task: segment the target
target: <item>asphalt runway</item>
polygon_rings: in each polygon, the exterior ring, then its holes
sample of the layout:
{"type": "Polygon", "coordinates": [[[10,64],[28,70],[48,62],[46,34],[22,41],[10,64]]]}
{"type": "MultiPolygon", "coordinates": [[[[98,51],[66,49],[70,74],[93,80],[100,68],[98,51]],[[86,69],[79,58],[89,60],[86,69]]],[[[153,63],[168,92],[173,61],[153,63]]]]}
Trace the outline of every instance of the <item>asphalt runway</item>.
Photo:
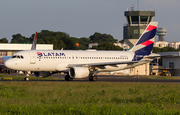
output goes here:
{"type": "MultiPolygon", "coordinates": [[[[180,80],[160,79],[153,79],[141,78],[143,77],[139,78],[138,76],[130,76],[114,75],[97,75],[98,79],[98,82],[175,82],[180,83],[180,80]]],[[[96,82],[94,81],[89,81],[88,78],[77,79],[73,79],[73,81],[65,81],[64,76],[65,78],[65,74],[56,74],[52,75],[52,77],[60,79],[58,80],[44,80],[42,77],[42,80],[35,80],[38,81],[47,81],[62,82],[96,82]]],[[[13,79],[13,76],[26,76],[23,74],[8,74],[12,76],[13,79]]],[[[13,81],[24,81],[22,80],[10,80],[13,81]]],[[[33,76],[33,74],[29,75],[32,76],[33,76]]],[[[0,81],[4,81],[5,80],[0,80],[0,81]]],[[[34,81],[32,80],[30,79],[30,81],[34,81]]]]}
{"type": "MultiPolygon", "coordinates": [[[[97,75],[98,79],[98,81],[109,82],[179,82],[180,84],[180,80],[174,80],[158,79],[152,79],[142,78],[138,78],[138,76],[130,76],[114,75],[97,75]]],[[[51,76],[59,79],[61,80],[59,81],[63,80],[61,81],[65,81],[64,78],[65,75],[61,75],[55,74],[57,75],[53,75],[51,76]]],[[[86,82],[91,82],[93,81],[89,81],[88,78],[84,78],[82,79],[73,79],[73,81],[76,81],[83,82],[81,81],[86,82]]]]}

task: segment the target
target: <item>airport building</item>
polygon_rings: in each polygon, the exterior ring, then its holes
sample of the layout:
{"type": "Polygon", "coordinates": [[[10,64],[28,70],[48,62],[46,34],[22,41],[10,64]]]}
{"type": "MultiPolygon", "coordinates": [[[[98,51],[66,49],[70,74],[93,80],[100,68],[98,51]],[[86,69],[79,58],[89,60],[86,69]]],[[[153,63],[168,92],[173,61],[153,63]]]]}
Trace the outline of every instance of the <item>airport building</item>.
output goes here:
{"type": "MultiPolygon", "coordinates": [[[[20,44],[6,43],[0,43],[0,57],[5,56],[11,56],[15,53],[22,50],[31,50],[31,48],[32,44],[20,44]]],[[[36,47],[37,50],[53,50],[53,44],[37,44],[36,47]]]]}
{"type": "Polygon", "coordinates": [[[180,76],[180,65],[179,67],[180,63],[180,60],[179,62],[180,58],[180,52],[160,52],[162,53],[158,53],[163,56],[162,59],[162,66],[170,71],[173,76],[180,76]]]}

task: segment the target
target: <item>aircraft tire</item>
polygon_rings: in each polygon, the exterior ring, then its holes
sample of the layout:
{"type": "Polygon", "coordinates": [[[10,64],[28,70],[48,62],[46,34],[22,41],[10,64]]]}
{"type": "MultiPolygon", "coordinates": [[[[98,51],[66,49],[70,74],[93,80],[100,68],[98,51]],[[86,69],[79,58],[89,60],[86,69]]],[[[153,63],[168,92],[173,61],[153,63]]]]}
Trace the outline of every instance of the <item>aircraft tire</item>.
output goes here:
{"type": "Polygon", "coordinates": [[[25,81],[29,81],[29,77],[25,77],[24,79],[25,81]]]}
{"type": "Polygon", "coordinates": [[[74,79],[72,78],[68,75],[65,76],[65,81],[72,81],[74,79]]]}
{"type": "Polygon", "coordinates": [[[90,76],[89,79],[89,81],[97,81],[98,80],[97,76],[90,76]]]}

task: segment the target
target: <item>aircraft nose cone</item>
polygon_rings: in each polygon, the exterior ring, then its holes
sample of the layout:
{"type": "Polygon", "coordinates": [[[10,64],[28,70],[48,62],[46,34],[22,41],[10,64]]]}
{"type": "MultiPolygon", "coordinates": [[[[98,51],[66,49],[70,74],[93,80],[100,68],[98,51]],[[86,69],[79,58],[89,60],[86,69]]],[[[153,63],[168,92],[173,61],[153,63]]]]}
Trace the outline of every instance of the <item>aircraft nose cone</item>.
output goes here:
{"type": "Polygon", "coordinates": [[[7,60],[5,63],[5,65],[6,67],[11,69],[12,64],[10,60],[7,60]]]}

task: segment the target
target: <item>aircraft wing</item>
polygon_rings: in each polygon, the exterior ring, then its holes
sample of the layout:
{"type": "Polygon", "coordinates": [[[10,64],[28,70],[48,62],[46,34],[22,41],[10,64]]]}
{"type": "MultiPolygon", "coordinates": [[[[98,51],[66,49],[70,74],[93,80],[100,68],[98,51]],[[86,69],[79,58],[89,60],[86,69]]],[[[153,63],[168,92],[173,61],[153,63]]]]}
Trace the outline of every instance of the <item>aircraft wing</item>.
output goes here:
{"type": "Polygon", "coordinates": [[[139,61],[127,61],[121,62],[123,61],[119,62],[110,62],[96,63],[82,64],[72,64],[68,65],[68,68],[75,67],[96,67],[109,66],[107,65],[111,66],[115,66],[119,64],[128,64],[129,65],[142,62],[146,63],[148,61],[146,60],[143,60],[139,61]]]}

